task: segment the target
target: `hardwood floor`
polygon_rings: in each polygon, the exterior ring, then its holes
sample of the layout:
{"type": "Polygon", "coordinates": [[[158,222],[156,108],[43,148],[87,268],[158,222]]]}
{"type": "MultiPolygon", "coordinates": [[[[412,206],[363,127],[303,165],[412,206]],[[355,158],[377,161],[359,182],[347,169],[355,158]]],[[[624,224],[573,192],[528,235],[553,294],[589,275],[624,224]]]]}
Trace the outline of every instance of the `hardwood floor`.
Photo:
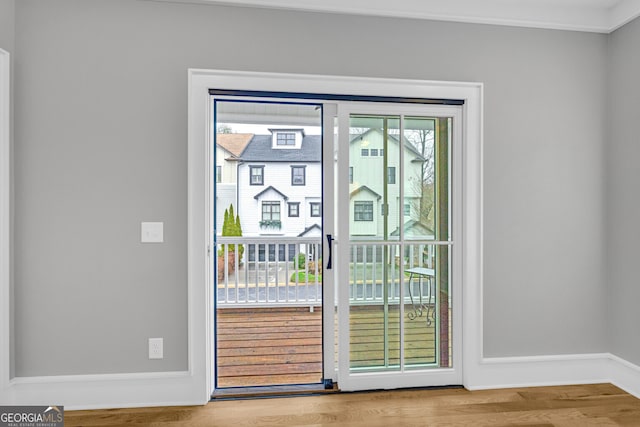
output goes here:
{"type": "Polygon", "coordinates": [[[314,396],[212,402],[204,406],[147,408],[86,411],[66,411],[65,426],[115,426],[130,425],[168,427],[189,426],[344,426],[348,427],[453,426],[493,427],[500,426],[560,426],[564,427],[605,426],[640,426],[640,400],[609,384],[585,385],[470,391],[461,389],[419,390],[404,390],[358,393],[348,393],[314,396]]]}

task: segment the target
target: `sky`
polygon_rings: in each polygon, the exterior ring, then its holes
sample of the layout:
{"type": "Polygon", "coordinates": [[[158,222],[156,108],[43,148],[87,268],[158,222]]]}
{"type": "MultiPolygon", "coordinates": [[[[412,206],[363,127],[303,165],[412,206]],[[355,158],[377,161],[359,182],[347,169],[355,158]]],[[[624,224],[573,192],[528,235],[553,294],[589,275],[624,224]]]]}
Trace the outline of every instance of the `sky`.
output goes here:
{"type": "MultiPolygon", "coordinates": [[[[260,135],[266,135],[270,133],[268,129],[279,128],[300,128],[301,126],[291,125],[293,126],[286,126],[281,124],[275,125],[251,124],[225,123],[219,123],[218,126],[224,125],[231,127],[233,133],[248,133],[260,135]]],[[[321,135],[321,126],[302,126],[303,129],[306,135],[321,135]]]]}

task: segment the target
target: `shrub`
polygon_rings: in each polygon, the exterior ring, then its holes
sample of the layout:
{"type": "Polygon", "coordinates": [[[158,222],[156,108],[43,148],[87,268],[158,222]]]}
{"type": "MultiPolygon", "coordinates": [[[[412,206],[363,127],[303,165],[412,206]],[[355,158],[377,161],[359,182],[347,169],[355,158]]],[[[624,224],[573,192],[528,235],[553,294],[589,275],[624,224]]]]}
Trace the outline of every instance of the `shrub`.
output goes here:
{"type": "Polygon", "coordinates": [[[315,276],[314,274],[308,274],[302,271],[298,271],[300,272],[294,273],[292,274],[290,278],[290,282],[296,283],[296,274],[297,276],[298,283],[304,283],[308,280],[309,283],[315,283],[317,277],[318,282],[322,282],[322,275],[315,276]]]}
{"type": "Polygon", "coordinates": [[[302,253],[299,253],[295,258],[296,265],[298,269],[303,270],[305,269],[306,259],[306,255],[302,253]]]}

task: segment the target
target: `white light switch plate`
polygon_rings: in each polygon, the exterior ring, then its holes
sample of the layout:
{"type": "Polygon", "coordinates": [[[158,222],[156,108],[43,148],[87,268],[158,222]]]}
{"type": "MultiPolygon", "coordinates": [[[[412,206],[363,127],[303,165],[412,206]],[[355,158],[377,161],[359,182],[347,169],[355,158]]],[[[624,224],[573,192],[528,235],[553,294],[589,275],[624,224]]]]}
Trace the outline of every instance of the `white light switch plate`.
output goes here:
{"type": "Polygon", "coordinates": [[[163,243],[163,222],[141,222],[141,243],[163,243]]]}

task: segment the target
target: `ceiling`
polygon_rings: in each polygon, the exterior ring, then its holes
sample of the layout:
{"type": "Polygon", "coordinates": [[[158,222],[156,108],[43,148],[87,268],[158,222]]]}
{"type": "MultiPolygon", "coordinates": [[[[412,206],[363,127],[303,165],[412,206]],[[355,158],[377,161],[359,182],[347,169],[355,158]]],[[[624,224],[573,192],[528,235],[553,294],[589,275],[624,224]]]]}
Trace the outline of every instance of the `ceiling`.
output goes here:
{"type": "Polygon", "coordinates": [[[640,0],[221,0],[167,0],[174,1],[223,4],[241,6],[338,13],[379,16],[405,17],[410,18],[541,28],[608,33],[620,27],[640,15],[640,0]]]}

